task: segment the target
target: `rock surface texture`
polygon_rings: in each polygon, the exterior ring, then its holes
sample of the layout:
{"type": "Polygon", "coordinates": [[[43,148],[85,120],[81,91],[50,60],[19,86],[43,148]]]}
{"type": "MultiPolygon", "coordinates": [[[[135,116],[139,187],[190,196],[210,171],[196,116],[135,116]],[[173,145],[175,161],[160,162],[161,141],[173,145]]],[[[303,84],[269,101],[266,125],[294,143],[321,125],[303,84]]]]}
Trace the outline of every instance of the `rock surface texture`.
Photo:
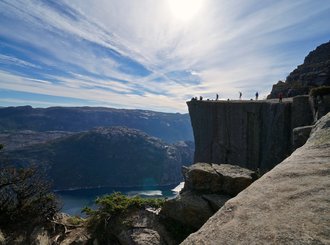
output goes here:
{"type": "Polygon", "coordinates": [[[237,194],[251,184],[255,180],[255,176],[254,172],[240,167],[226,164],[216,165],[217,164],[198,163],[184,169],[185,186],[179,196],[174,199],[167,201],[161,211],[160,215],[166,219],[171,220],[184,231],[188,233],[186,236],[190,233],[200,228],[219,208],[223,206],[226,201],[237,194]]]}
{"type": "Polygon", "coordinates": [[[329,113],[316,123],[306,144],[297,150],[289,157],[273,169],[225,204],[218,212],[207,221],[199,231],[189,236],[182,244],[271,244],[330,244],[330,238],[330,124],[330,113],[329,113]]]}
{"type": "Polygon", "coordinates": [[[312,110],[309,104],[308,96],[304,96],[307,98],[296,100],[288,99],[280,103],[276,100],[252,101],[193,101],[187,102],[192,123],[195,141],[195,149],[194,162],[203,162],[220,164],[223,163],[228,163],[254,170],[258,169],[267,170],[272,168],[292,153],[292,131],[293,127],[310,125],[313,120],[312,110]],[[300,117],[299,107],[309,108],[303,113],[306,117],[300,117]],[[295,103],[300,104],[297,107],[295,103]]]}
{"type": "Polygon", "coordinates": [[[290,97],[299,95],[308,94],[311,88],[319,86],[330,85],[330,41],[326,43],[319,46],[313,51],[310,52],[306,57],[303,64],[299,66],[293,71],[290,73],[285,82],[280,81],[273,86],[271,93],[267,98],[277,98],[280,93],[282,93],[284,97],[290,97]]]}

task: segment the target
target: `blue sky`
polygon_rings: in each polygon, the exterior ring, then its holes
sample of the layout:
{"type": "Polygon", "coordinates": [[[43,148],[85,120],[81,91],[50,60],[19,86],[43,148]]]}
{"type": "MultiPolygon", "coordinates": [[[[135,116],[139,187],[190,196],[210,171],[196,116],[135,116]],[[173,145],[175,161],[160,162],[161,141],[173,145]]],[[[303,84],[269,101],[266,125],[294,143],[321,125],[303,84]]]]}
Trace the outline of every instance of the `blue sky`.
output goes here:
{"type": "Polygon", "coordinates": [[[35,107],[64,106],[103,106],[121,108],[133,108],[172,112],[187,112],[185,101],[192,97],[201,95],[205,98],[215,98],[215,93],[219,94],[221,99],[237,99],[239,90],[243,92],[243,98],[250,99],[257,90],[262,98],[270,92],[272,84],[284,79],[296,66],[302,63],[305,56],[319,45],[330,40],[330,1],[326,0],[169,0],[56,0],[49,1],[8,0],[0,0],[0,106],[31,105],[35,107]]]}

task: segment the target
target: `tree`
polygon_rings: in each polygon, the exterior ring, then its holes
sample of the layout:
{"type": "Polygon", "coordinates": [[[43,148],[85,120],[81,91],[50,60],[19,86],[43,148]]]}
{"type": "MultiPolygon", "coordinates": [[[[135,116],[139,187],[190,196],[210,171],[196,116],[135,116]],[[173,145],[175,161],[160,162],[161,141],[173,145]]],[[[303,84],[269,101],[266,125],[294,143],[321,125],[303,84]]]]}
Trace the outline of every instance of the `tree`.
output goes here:
{"type": "MultiPolygon", "coordinates": [[[[59,206],[54,194],[50,190],[50,182],[45,179],[45,174],[36,166],[32,166],[21,168],[0,161],[0,226],[5,225],[20,223],[20,224],[45,221],[53,217],[55,213],[59,210],[58,206],[59,206]]],[[[2,149],[3,145],[0,145],[0,149],[2,149]]]]}

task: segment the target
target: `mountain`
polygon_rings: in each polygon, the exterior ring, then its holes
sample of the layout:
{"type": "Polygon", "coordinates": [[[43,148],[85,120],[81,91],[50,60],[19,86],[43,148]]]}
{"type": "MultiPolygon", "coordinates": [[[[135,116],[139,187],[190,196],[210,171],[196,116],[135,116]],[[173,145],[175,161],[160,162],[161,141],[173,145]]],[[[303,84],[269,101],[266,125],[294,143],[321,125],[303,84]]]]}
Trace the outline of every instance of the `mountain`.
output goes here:
{"type": "Polygon", "coordinates": [[[61,107],[39,108],[33,108],[30,106],[22,106],[18,107],[8,107],[0,108],[0,131],[14,131],[21,130],[44,131],[67,131],[76,132],[89,130],[96,127],[123,126],[138,129],[143,131],[150,135],[160,138],[167,142],[175,142],[183,140],[193,140],[192,127],[191,129],[190,119],[188,114],[170,113],[166,113],[142,110],[134,110],[118,109],[98,107],[61,107]]]}
{"type": "Polygon", "coordinates": [[[4,132],[0,132],[0,142],[3,146],[4,144],[4,149],[2,150],[9,151],[21,148],[26,146],[45,143],[52,140],[74,134],[73,132],[59,131],[51,131],[39,132],[28,130],[20,130],[18,131],[10,132],[8,131],[4,132]]]}
{"type": "Polygon", "coordinates": [[[55,139],[46,143],[30,145],[22,148],[18,148],[11,150],[7,150],[2,153],[2,159],[18,164],[38,164],[46,169],[54,183],[54,188],[59,189],[86,187],[109,186],[118,187],[164,185],[180,182],[182,178],[181,171],[181,165],[191,165],[193,153],[192,143],[187,143],[181,142],[174,145],[168,144],[158,138],[152,137],[139,130],[122,127],[111,127],[107,128],[101,127],[85,132],[81,132],[55,139]]]}
{"type": "Polygon", "coordinates": [[[330,41],[319,46],[313,51],[310,52],[306,57],[303,64],[298,66],[295,70],[290,73],[285,82],[280,81],[273,86],[271,93],[267,98],[277,98],[281,92],[285,97],[290,97],[298,95],[308,94],[310,90],[314,87],[323,86],[330,86],[330,41]]]}

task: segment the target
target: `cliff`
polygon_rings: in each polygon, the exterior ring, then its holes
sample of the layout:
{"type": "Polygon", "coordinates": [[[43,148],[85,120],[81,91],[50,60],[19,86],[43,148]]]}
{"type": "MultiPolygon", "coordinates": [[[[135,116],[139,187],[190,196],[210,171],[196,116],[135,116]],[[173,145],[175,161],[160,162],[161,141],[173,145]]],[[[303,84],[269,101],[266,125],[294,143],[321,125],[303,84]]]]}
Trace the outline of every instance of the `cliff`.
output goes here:
{"type": "Polygon", "coordinates": [[[313,119],[313,115],[308,96],[300,96],[293,99],[286,99],[281,103],[276,100],[248,101],[191,101],[187,102],[191,119],[195,141],[195,149],[194,162],[225,163],[237,165],[251,169],[269,170],[292,153],[292,129],[298,127],[312,124],[313,119]]]}
{"type": "Polygon", "coordinates": [[[330,191],[330,112],[314,126],[310,137],[305,145],[294,152],[290,157],[286,159],[269,172],[253,183],[246,189],[230,200],[195,233],[189,236],[182,244],[298,244],[329,244],[330,238],[330,207],[329,203],[330,191]]]}

